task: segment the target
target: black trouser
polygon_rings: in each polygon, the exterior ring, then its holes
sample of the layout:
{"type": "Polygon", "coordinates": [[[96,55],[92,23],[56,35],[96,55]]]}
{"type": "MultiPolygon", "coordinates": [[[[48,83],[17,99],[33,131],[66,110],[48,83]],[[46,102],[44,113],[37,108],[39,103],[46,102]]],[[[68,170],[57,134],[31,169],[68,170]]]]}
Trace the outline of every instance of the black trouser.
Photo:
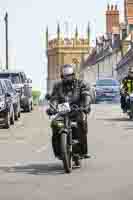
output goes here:
{"type": "Polygon", "coordinates": [[[127,109],[126,102],[126,96],[125,95],[121,95],[121,101],[120,99],[121,103],[121,106],[122,110],[126,110],[127,109]]]}
{"type": "Polygon", "coordinates": [[[88,145],[87,138],[88,128],[87,115],[86,115],[82,113],[78,115],[77,114],[78,129],[78,134],[80,142],[81,148],[81,154],[87,154],[88,152],[88,145]]]}
{"type": "Polygon", "coordinates": [[[130,102],[126,100],[127,95],[126,97],[126,95],[121,95],[121,106],[122,110],[123,110],[127,111],[125,110],[129,109],[130,102]]]}

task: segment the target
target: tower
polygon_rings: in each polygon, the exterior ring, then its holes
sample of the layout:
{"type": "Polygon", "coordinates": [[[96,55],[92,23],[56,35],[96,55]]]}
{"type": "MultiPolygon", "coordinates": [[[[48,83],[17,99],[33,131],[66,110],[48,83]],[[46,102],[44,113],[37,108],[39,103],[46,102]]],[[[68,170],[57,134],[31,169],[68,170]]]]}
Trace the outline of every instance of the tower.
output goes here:
{"type": "Polygon", "coordinates": [[[111,7],[108,3],[106,14],[106,33],[109,34],[116,33],[116,31],[118,35],[119,31],[119,27],[120,23],[119,18],[119,11],[117,5],[113,6],[115,5],[111,5],[111,7]]]}
{"type": "Polygon", "coordinates": [[[51,40],[48,40],[48,27],[46,30],[46,51],[48,63],[48,68],[47,87],[47,91],[50,92],[51,92],[53,85],[56,81],[60,79],[60,66],[64,64],[75,64],[78,74],[80,71],[80,64],[84,56],[88,54],[90,47],[90,30],[88,26],[87,31],[86,37],[82,38],[79,35],[78,31],[78,27],[76,26],[74,37],[68,38],[61,37],[60,25],[58,23],[57,28],[57,37],[51,40]]]}
{"type": "Polygon", "coordinates": [[[132,31],[133,29],[133,0],[124,0],[124,7],[125,21],[126,24],[128,29],[128,33],[132,31]]]}

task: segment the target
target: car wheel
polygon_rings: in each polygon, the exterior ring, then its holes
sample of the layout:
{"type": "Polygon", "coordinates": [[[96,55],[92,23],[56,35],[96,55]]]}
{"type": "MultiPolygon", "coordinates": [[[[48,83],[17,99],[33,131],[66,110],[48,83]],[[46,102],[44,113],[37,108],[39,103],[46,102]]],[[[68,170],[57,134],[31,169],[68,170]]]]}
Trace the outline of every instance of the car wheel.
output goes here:
{"type": "Polygon", "coordinates": [[[29,112],[31,112],[32,106],[30,103],[27,107],[26,111],[29,112]]]}
{"type": "Polygon", "coordinates": [[[33,103],[31,103],[31,111],[33,111],[33,103]]]}
{"type": "Polygon", "coordinates": [[[18,115],[18,111],[16,111],[15,114],[15,121],[18,121],[18,117],[19,119],[18,115]]]}
{"type": "Polygon", "coordinates": [[[18,118],[22,117],[21,116],[21,107],[19,103],[18,110],[18,118]]]}
{"type": "Polygon", "coordinates": [[[21,106],[17,105],[17,109],[15,111],[15,120],[18,121],[20,114],[19,115],[20,111],[20,107],[21,106]]]}
{"type": "Polygon", "coordinates": [[[10,113],[8,111],[5,117],[5,123],[4,128],[9,129],[10,127],[10,113]]]}
{"type": "Polygon", "coordinates": [[[10,121],[11,125],[14,125],[15,119],[15,114],[13,109],[12,114],[10,121]]]}
{"type": "Polygon", "coordinates": [[[22,117],[21,116],[21,112],[19,110],[18,114],[18,118],[22,117]]]}

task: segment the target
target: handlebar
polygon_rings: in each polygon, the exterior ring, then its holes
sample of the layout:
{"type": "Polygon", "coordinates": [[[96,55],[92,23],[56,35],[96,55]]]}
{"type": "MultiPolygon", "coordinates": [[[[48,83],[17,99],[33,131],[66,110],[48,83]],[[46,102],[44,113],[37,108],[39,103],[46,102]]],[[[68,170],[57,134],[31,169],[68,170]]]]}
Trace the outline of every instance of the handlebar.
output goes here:
{"type": "Polygon", "coordinates": [[[85,108],[83,107],[79,107],[78,105],[74,104],[71,106],[71,110],[69,111],[65,111],[59,112],[58,109],[55,108],[53,104],[50,103],[48,104],[52,107],[53,111],[52,110],[51,115],[57,115],[55,114],[64,115],[71,114],[73,112],[80,112],[85,111],[85,108]]]}

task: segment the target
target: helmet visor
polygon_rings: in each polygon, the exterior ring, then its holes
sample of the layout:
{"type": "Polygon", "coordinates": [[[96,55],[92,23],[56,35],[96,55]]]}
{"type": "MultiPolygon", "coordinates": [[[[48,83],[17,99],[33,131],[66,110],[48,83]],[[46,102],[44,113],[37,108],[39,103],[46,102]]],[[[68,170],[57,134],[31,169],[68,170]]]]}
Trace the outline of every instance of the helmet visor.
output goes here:
{"type": "Polygon", "coordinates": [[[65,77],[70,76],[74,74],[73,68],[71,67],[67,67],[65,68],[64,68],[62,72],[64,78],[65,77]]]}

